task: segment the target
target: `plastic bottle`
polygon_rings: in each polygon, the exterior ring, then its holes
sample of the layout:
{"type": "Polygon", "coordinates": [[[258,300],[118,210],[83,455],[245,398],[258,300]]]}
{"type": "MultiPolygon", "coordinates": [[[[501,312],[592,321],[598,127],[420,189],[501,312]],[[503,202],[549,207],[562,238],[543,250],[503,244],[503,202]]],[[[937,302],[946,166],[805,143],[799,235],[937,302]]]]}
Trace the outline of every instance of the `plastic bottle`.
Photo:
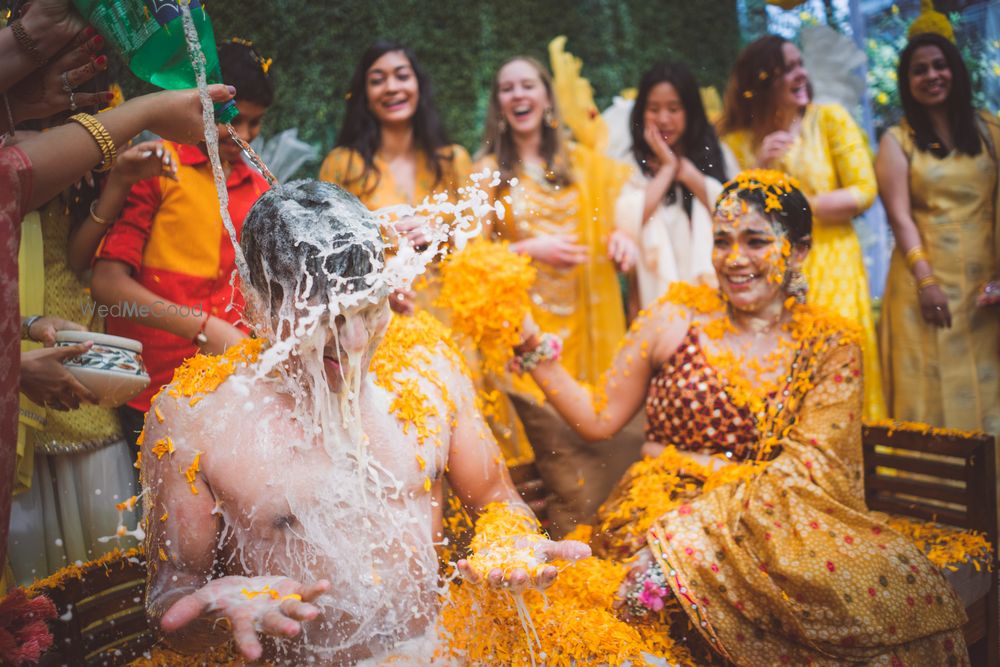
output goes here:
{"type": "MultiPolygon", "coordinates": [[[[196,81],[186,42],[178,0],[73,0],[79,11],[104,37],[118,49],[134,74],[140,78],[164,89],[182,89],[196,87],[196,81]]],[[[190,0],[189,7],[198,33],[200,45],[206,60],[206,72],[209,83],[222,83],[217,50],[211,22],[200,0],[190,0]]],[[[217,104],[215,110],[217,122],[228,124],[238,113],[235,103],[230,101],[223,104],[217,104]]]]}

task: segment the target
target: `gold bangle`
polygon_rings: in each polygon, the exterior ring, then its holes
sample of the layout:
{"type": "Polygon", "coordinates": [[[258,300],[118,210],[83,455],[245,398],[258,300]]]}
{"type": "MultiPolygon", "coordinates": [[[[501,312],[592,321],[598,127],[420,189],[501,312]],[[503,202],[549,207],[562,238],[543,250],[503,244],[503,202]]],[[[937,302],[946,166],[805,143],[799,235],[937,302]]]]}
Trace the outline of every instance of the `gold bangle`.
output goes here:
{"type": "Polygon", "coordinates": [[[912,271],[917,262],[922,261],[929,261],[927,255],[922,246],[918,245],[905,252],[905,260],[908,267],[912,271]]]}
{"type": "Polygon", "coordinates": [[[79,113],[70,117],[70,121],[75,121],[81,125],[91,134],[98,146],[102,154],[102,161],[96,171],[101,173],[109,171],[113,167],[117,157],[117,150],[111,136],[102,123],[92,116],[85,113],[79,113]]]}
{"type": "Polygon", "coordinates": [[[90,206],[90,217],[99,225],[103,226],[107,226],[110,221],[97,215],[96,210],[96,206],[99,200],[94,200],[90,206]]]}
{"type": "Polygon", "coordinates": [[[917,281],[918,290],[921,290],[927,287],[934,285],[938,285],[939,283],[933,273],[922,278],[917,281]]]}

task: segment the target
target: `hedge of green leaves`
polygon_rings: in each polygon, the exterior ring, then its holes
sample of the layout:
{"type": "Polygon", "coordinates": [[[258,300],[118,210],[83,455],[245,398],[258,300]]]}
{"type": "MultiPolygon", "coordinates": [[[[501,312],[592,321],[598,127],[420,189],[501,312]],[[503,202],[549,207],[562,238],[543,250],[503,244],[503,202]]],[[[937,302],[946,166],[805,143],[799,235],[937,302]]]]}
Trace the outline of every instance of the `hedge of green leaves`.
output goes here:
{"type": "Polygon", "coordinates": [[[219,40],[235,36],[252,39],[264,56],[273,58],[278,91],[277,100],[265,120],[264,134],[298,126],[301,137],[325,151],[332,147],[344,108],[344,94],[360,53],[377,37],[395,39],[412,47],[432,76],[437,102],[452,138],[473,150],[478,146],[490,80],[498,63],[515,54],[529,54],[547,62],[547,43],[560,33],[568,36],[567,50],[584,60],[584,74],[593,84],[599,105],[603,109],[620,90],[636,85],[643,70],[658,59],[680,59],[692,67],[702,84],[722,87],[740,44],[736,0],[506,0],[502,2],[427,0],[320,2],[313,0],[272,0],[258,12],[255,2],[207,2],[219,40]]]}

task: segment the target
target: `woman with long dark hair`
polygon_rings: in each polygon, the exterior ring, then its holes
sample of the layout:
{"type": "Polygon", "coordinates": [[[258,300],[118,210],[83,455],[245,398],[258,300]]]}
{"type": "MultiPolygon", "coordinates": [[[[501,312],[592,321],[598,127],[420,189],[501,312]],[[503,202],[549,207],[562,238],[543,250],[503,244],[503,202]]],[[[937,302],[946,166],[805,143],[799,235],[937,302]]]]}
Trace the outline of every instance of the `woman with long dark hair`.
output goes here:
{"type": "MultiPolygon", "coordinates": [[[[628,167],[568,140],[550,74],[543,64],[528,56],[516,56],[502,63],[493,79],[477,170],[485,168],[502,174],[493,196],[507,202],[505,215],[486,232],[490,239],[509,242],[511,250],[531,257],[538,274],[531,291],[533,317],[549,330],[560,332],[566,342],[561,363],[576,379],[594,383],[609,362],[625,331],[624,311],[613,258],[632,257],[635,249],[625,236],[613,229],[612,208],[628,175],[628,167]]],[[[562,534],[592,513],[630,461],[608,461],[606,457],[574,447],[577,437],[540,398],[540,391],[529,378],[512,378],[507,388],[513,395],[543,477],[556,496],[549,512],[554,534],[562,534]]]]}
{"type": "Polygon", "coordinates": [[[999,218],[996,195],[1000,173],[997,160],[1000,126],[994,116],[973,109],[970,76],[956,46],[940,35],[929,33],[914,36],[900,55],[897,75],[905,119],[882,136],[876,168],[880,190],[896,240],[887,281],[881,325],[883,371],[891,417],[953,428],[1000,432],[1000,314],[996,293],[1000,271],[997,246],[999,218]]]}
{"type": "MultiPolygon", "coordinates": [[[[412,51],[399,43],[378,40],[364,52],[353,75],[347,97],[347,109],[335,147],[323,162],[318,178],[336,183],[355,195],[371,210],[399,204],[416,205],[431,194],[446,193],[452,202],[469,175],[471,162],[467,151],[459,145],[450,143],[434,103],[431,81],[412,51]]],[[[395,230],[417,247],[427,242],[426,219],[406,216],[395,223],[395,230]]],[[[399,291],[391,300],[394,311],[405,313],[413,312],[413,294],[399,291]]],[[[424,294],[419,302],[428,306],[433,300],[433,294],[424,294]]]]}
{"type": "Polygon", "coordinates": [[[872,420],[886,417],[874,323],[860,243],[851,222],[874,202],[877,186],[865,137],[847,111],[838,104],[813,104],[811,85],[799,49],[785,38],[771,34],[750,43],[736,58],[727,89],[721,131],[723,140],[729,145],[743,169],[756,167],[780,170],[797,179],[810,204],[815,217],[812,253],[796,280],[800,289],[808,288],[810,302],[827,308],[862,326],[865,369],[865,417],[872,420]]]}
{"type": "Polygon", "coordinates": [[[622,189],[616,207],[616,226],[630,236],[639,246],[640,258],[636,266],[640,306],[645,307],[662,295],[670,283],[677,281],[714,284],[714,272],[711,265],[711,213],[714,201],[728,177],[736,172],[735,158],[720,142],[706,116],[697,82],[688,68],[680,63],[657,63],[642,76],[630,120],[635,174],[622,189]]]}

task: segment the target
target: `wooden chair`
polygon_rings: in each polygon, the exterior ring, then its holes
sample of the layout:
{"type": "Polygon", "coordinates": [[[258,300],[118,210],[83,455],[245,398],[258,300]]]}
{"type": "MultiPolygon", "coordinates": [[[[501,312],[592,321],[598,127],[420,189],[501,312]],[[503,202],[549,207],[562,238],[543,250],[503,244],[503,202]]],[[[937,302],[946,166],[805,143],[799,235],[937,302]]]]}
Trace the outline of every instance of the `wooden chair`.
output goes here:
{"type": "Polygon", "coordinates": [[[56,605],[58,617],[49,623],[54,639],[53,645],[39,663],[44,666],[60,666],[115,667],[126,664],[139,657],[152,645],[154,639],[145,615],[144,600],[146,573],[144,558],[120,554],[114,558],[85,565],[80,573],[62,577],[58,583],[34,591],[48,596],[56,605]]]}
{"type": "MultiPolygon", "coordinates": [[[[967,435],[937,430],[916,430],[903,427],[870,425],[863,428],[863,443],[866,501],[870,509],[985,533],[997,555],[998,536],[996,491],[997,485],[994,436],[985,434],[967,435]]],[[[1000,596],[996,566],[989,575],[988,591],[966,608],[968,619],[964,632],[974,664],[992,667],[1000,664],[1000,596]]]]}

